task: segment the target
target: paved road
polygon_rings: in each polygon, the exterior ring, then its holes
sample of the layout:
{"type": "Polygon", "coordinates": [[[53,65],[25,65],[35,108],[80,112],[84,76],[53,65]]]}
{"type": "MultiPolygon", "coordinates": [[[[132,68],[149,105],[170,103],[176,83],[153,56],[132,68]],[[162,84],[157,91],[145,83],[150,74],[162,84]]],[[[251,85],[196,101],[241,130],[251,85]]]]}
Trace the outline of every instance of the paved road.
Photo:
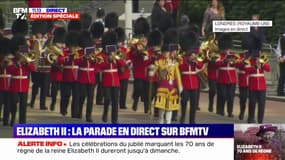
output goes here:
{"type": "MultiPolygon", "coordinates": [[[[70,117],[70,105],[69,108],[69,113],[65,117],[59,114],[59,103],[57,105],[55,111],[50,111],[48,110],[44,111],[39,109],[39,102],[37,99],[34,109],[28,108],[27,115],[27,123],[87,123],[84,118],[82,119],[74,119],[70,117]]],[[[237,116],[239,113],[239,102],[237,97],[235,98],[234,109],[234,118],[230,118],[225,116],[216,115],[215,113],[209,113],[207,109],[208,103],[207,93],[201,93],[200,106],[201,110],[197,112],[196,118],[198,123],[246,123],[246,121],[242,121],[238,120],[237,116]]],[[[129,107],[125,110],[119,110],[119,123],[157,123],[157,118],[148,115],[143,113],[143,104],[139,102],[138,111],[134,112],[131,108],[132,102],[131,96],[133,87],[131,82],[128,89],[127,107],[129,107]]],[[[264,123],[285,123],[285,107],[284,102],[272,101],[268,100],[266,103],[266,111],[265,116],[264,123]]],[[[94,104],[94,108],[92,116],[94,123],[103,123],[101,119],[102,112],[103,110],[103,106],[99,106],[94,104]]],[[[0,127],[0,137],[12,137],[12,127],[4,127],[1,122],[0,127]]],[[[50,103],[50,99],[48,96],[47,101],[47,107],[50,103]]],[[[83,112],[85,114],[85,107],[83,112]]],[[[109,124],[110,122],[110,115],[109,117],[109,124]]],[[[59,97],[58,98],[57,102],[59,102],[59,97]]],[[[187,116],[186,120],[189,118],[187,116]]],[[[173,123],[178,123],[177,121],[173,123]]],[[[189,113],[189,111],[186,112],[189,113]]]]}

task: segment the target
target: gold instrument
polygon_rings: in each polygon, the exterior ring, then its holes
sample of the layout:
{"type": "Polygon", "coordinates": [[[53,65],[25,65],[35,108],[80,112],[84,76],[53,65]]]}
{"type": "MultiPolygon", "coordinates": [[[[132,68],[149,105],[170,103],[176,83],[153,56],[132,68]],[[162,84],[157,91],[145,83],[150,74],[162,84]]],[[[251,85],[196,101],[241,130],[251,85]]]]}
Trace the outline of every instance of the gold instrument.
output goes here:
{"type": "Polygon", "coordinates": [[[71,57],[74,59],[80,59],[80,54],[79,56],[78,48],[76,47],[72,47],[71,50],[70,58],[71,57]]]}
{"type": "Polygon", "coordinates": [[[64,56],[64,54],[62,50],[55,45],[53,44],[53,40],[54,36],[51,36],[49,40],[48,41],[46,49],[47,53],[47,60],[50,64],[54,64],[56,60],[57,60],[59,55],[62,56],[64,56]]]}
{"type": "Polygon", "coordinates": [[[22,52],[19,53],[19,55],[26,61],[24,62],[30,63],[35,61],[35,53],[31,52],[26,53],[22,52]]]}
{"type": "Polygon", "coordinates": [[[231,59],[229,63],[231,64],[235,64],[240,62],[241,59],[239,54],[234,54],[231,59]]]}
{"type": "Polygon", "coordinates": [[[205,58],[204,54],[200,52],[196,57],[196,59],[198,62],[202,62],[206,59],[205,58]]]}
{"type": "Polygon", "coordinates": [[[260,64],[264,64],[269,62],[269,59],[267,55],[265,54],[261,54],[258,59],[258,61],[260,64]]]}

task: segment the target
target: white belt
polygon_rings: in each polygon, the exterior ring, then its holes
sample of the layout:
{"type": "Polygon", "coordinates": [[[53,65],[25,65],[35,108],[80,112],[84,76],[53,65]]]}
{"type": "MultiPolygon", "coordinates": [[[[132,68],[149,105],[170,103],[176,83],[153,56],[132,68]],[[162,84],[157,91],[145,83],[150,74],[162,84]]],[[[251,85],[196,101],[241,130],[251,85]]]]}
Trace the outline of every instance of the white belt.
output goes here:
{"type": "Polygon", "coordinates": [[[249,77],[264,77],[264,74],[250,74],[249,77]]]}
{"type": "Polygon", "coordinates": [[[235,68],[233,67],[220,67],[219,70],[235,70],[235,68]]]}
{"type": "Polygon", "coordinates": [[[29,77],[27,76],[12,76],[12,79],[27,79],[29,77]]]}
{"type": "Polygon", "coordinates": [[[245,74],[247,72],[243,71],[238,71],[239,74],[245,74]]]}
{"type": "Polygon", "coordinates": [[[79,68],[79,70],[84,71],[94,71],[94,68],[79,68]]]}
{"type": "Polygon", "coordinates": [[[197,73],[194,71],[184,71],[183,70],[182,75],[195,75],[197,73]]]}
{"type": "Polygon", "coordinates": [[[38,68],[47,68],[47,69],[52,67],[50,66],[45,66],[47,65],[43,66],[39,65],[38,68]]]}
{"type": "Polygon", "coordinates": [[[65,66],[62,68],[67,69],[78,69],[80,67],[76,66],[65,66]]]}
{"type": "Polygon", "coordinates": [[[10,78],[12,76],[8,74],[2,74],[1,73],[0,78],[10,78]]]}
{"type": "Polygon", "coordinates": [[[117,69],[106,69],[108,70],[103,70],[103,72],[117,72],[117,69]]]}

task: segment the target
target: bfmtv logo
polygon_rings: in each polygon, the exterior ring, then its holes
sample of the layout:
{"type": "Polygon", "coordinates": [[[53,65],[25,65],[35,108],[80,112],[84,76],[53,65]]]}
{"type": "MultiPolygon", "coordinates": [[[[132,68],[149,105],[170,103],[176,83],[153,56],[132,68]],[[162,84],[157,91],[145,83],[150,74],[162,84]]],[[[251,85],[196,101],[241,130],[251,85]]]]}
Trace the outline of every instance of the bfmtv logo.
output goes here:
{"type": "Polygon", "coordinates": [[[17,20],[26,20],[27,18],[26,14],[28,13],[28,8],[13,8],[13,12],[16,16],[17,20]]]}

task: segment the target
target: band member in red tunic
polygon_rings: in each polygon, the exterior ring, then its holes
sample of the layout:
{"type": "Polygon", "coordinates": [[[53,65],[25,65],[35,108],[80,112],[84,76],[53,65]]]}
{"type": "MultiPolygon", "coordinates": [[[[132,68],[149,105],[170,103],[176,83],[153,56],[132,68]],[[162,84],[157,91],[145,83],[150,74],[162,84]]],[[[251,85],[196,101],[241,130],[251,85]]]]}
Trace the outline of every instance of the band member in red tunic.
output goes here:
{"type": "Polygon", "coordinates": [[[133,66],[134,87],[133,96],[133,103],[132,108],[135,112],[137,110],[137,106],[139,101],[139,97],[144,103],[144,112],[147,113],[148,111],[146,106],[147,106],[146,94],[146,89],[148,85],[147,76],[147,63],[145,63],[149,58],[149,54],[147,51],[146,47],[148,42],[146,36],[149,32],[149,25],[146,19],[142,17],[141,17],[136,20],[134,28],[134,35],[135,33],[133,40],[130,40],[131,45],[130,58],[132,62],[133,66]]]}
{"type": "Polygon", "coordinates": [[[232,46],[232,40],[231,35],[227,34],[222,34],[218,41],[218,43],[221,55],[221,56],[218,60],[217,58],[216,64],[218,71],[218,76],[217,83],[219,87],[218,90],[218,100],[217,113],[221,115],[224,115],[224,108],[226,101],[227,103],[227,107],[228,117],[233,117],[233,109],[235,92],[235,88],[237,80],[235,69],[236,62],[235,59],[236,58],[233,52],[229,51],[232,46]]]}
{"type": "Polygon", "coordinates": [[[26,51],[22,51],[21,47],[24,48],[28,48],[27,43],[24,37],[19,35],[18,36],[14,36],[12,39],[12,51],[15,55],[15,61],[12,67],[10,72],[11,74],[11,82],[10,86],[11,98],[11,108],[10,110],[12,115],[10,123],[11,126],[13,126],[15,122],[17,109],[17,102],[19,99],[19,123],[26,123],[26,119],[27,99],[29,87],[29,79],[28,77],[31,72],[35,70],[35,68],[33,64],[28,60],[27,55],[28,49],[23,49],[26,51]]]}
{"type": "MultiPolygon", "coordinates": [[[[50,76],[51,84],[51,101],[50,110],[52,111],[55,109],[57,94],[60,89],[60,85],[62,81],[62,76],[64,57],[64,53],[63,51],[65,47],[65,42],[66,32],[64,28],[61,27],[56,29],[55,30],[53,34],[54,34],[52,47],[51,51],[57,58],[52,61],[51,64],[50,76]]],[[[50,54],[52,53],[47,53],[50,54]]]]}
{"type": "Polygon", "coordinates": [[[264,74],[264,72],[268,72],[270,71],[270,67],[268,63],[268,59],[265,55],[261,53],[262,45],[262,40],[259,36],[253,35],[252,36],[252,43],[251,47],[250,52],[252,58],[250,60],[250,67],[246,68],[246,72],[248,73],[249,79],[249,104],[248,123],[256,123],[255,118],[255,113],[256,103],[258,103],[258,107],[257,122],[259,123],[263,123],[264,115],[265,111],[266,93],[266,82],[264,74]]]}
{"type": "Polygon", "coordinates": [[[99,65],[102,71],[102,84],[104,91],[104,109],[102,119],[103,123],[108,121],[108,113],[110,103],[112,106],[112,110],[111,119],[112,123],[117,123],[118,121],[118,111],[119,89],[120,86],[119,73],[118,69],[126,65],[123,60],[122,60],[116,55],[117,49],[117,36],[115,32],[113,31],[109,31],[104,34],[102,38],[103,49],[102,55],[104,60],[99,65]]]}
{"type": "MultiPolygon", "coordinates": [[[[100,21],[96,22],[94,22],[91,26],[90,32],[91,32],[93,40],[93,45],[96,49],[96,53],[99,54],[102,50],[102,36],[104,32],[104,26],[102,22],[100,21]]],[[[104,95],[102,88],[102,82],[101,84],[102,78],[102,74],[100,68],[96,68],[95,72],[96,76],[96,83],[97,87],[96,92],[96,105],[103,105],[103,93],[104,95]]]]}
{"type": "Polygon", "coordinates": [[[124,46],[125,37],[126,37],[124,29],[120,27],[119,27],[115,29],[116,34],[117,32],[118,40],[117,46],[118,48],[117,55],[123,60],[126,65],[120,68],[119,69],[120,87],[120,98],[119,103],[120,109],[127,109],[126,105],[128,86],[128,84],[130,76],[130,71],[129,66],[131,62],[130,58],[129,57],[129,52],[130,50],[124,46]]]}
{"type": "Polygon", "coordinates": [[[10,98],[11,94],[10,91],[11,73],[11,68],[13,65],[13,57],[14,57],[11,53],[11,41],[7,38],[1,38],[0,43],[0,103],[1,101],[0,108],[0,114],[2,114],[1,112],[2,110],[2,104],[4,107],[3,112],[3,124],[4,126],[8,125],[8,123],[10,112],[10,98]]]}
{"type": "Polygon", "coordinates": [[[80,47],[84,49],[84,54],[80,59],[79,65],[78,80],[80,84],[80,88],[79,93],[80,91],[79,102],[79,118],[83,117],[82,116],[82,111],[85,99],[87,98],[86,109],[86,120],[87,122],[91,122],[93,121],[91,117],[92,115],[93,106],[94,90],[96,82],[95,73],[95,71],[97,67],[95,53],[94,55],[95,48],[86,48],[92,46],[92,41],[90,32],[86,31],[82,31],[80,35],[80,38],[79,43],[80,47]]]}
{"type": "Polygon", "coordinates": [[[63,66],[63,77],[61,85],[61,97],[60,112],[63,116],[67,114],[67,108],[69,103],[70,95],[72,94],[71,115],[72,118],[80,118],[79,115],[79,91],[78,93],[79,88],[78,77],[78,73],[80,57],[81,56],[83,52],[79,48],[79,34],[76,32],[69,32],[66,37],[66,41],[65,41],[67,48],[68,49],[64,52],[65,56],[63,66]]]}
{"type": "Polygon", "coordinates": [[[47,26],[47,22],[45,21],[33,21],[32,24],[32,33],[33,35],[31,41],[30,39],[31,45],[30,49],[34,51],[37,55],[35,56],[37,57],[35,63],[36,70],[32,73],[32,83],[33,81],[32,90],[32,94],[30,104],[31,108],[34,108],[34,105],[38,91],[39,87],[40,89],[40,109],[45,110],[48,108],[45,105],[46,98],[49,85],[49,74],[51,66],[50,65],[47,61],[45,48],[47,39],[48,39],[47,34],[48,33],[47,26]]]}
{"type": "Polygon", "coordinates": [[[183,86],[183,90],[181,94],[181,116],[180,123],[184,123],[185,121],[185,116],[187,108],[187,103],[190,99],[190,108],[189,123],[195,123],[195,117],[197,102],[198,101],[197,97],[199,86],[198,76],[196,71],[197,69],[201,69],[203,67],[203,63],[197,59],[199,52],[199,45],[198,36],[193,32],[186,32],[181,38],[181,42],[180,44],[182,49],[185,53],[179,67],[181,73],[181,77],[183,86]]]}

